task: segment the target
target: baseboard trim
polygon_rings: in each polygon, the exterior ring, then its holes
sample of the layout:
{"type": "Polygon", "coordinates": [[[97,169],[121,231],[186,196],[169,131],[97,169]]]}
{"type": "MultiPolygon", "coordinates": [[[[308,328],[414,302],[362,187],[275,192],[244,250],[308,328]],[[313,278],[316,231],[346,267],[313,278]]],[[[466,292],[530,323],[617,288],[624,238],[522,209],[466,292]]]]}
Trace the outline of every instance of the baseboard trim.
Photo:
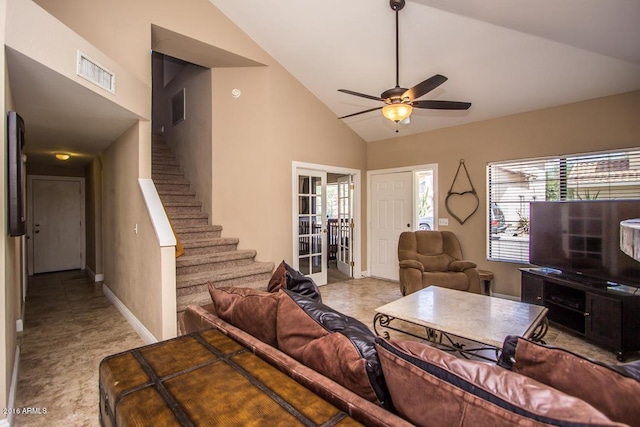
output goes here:
{"type": "MultiPolygon", "coordinates": [[[[20,347],[16,346],[15,356],[13,369],[7,404],[7,408],[15,408],[15,400],[17,389],[18,375],[19,367],[20,351],[20,347]]],[[[13,424],[14,413],[9,413],[5,419],[0,420],[0,427],[11,427],[13,424]]]]}
{"type": "Polygon", "coordinates": [[[117,297],[104,283],[102,289],[105,295],[120,312],[132,327],[145,342],[145,343],[150,344],[158,342],[158,341],[155,337],[117,297]]]}
{"type": "Polygon", "coordinates": [[[86,269],[88,273],[94,282],[99,282],[104,281],[104,274],[96,274],[91,268],[87,267],[86,268],[86,269]]]}

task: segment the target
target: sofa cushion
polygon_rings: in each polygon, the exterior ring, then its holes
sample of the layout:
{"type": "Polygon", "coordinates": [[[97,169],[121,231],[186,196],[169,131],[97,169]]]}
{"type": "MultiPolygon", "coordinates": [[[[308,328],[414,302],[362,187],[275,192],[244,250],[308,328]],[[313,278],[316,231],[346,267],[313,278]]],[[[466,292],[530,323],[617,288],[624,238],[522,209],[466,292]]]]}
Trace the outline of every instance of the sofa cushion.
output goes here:
{"type": "Polygon", "coordinates": [[[487,363],[458,358],[423,343],[397,340],[388,341],[378,337],[378,353],[393,404],[401,416],[420,426],[433,425],[436,419],[438,425],[472,426],[543,425],[618,425],[587,403],[577,398],[560,392],[529,378],[487,363]]]}
{"type": "Polygon", "coordinates": [[[384,405],[388,404],[388,396],[381,369],[375,348],[375,335],[360,321],[340,313],[321,303],[287,290],[282,295],[278,306],[277,323],[277,337],[280,350],[307,366],[335,381],[368,400],[384,405]]]}
{"type": "Polygon", "coordinates": [[[307,296],[319,302],[322,302],[321,294],[319,289],[315,282],[290,266],[283,260],[274,272],[268,284],[267,291],[272,292],[276,292],[281,289],[286,289],[299,294],[307,296]]]}
{"type": "Polygon", "coordinates": [[[543,346],[522,338],[511,336],[506,339],[504,359],[509,359],[513,371],[531,378],[570,395],[577,397],[589,403],[613,420],[636,426],[640,419],[640,362],[623,365],[611,366],[587,359],[563,349],[543,346]]]}
{"type": "Polygon", "coordinates": [[[210,283],[209,288],[216,314],[223,320],[245,331],[265,343],[277,348],[276,322],[278,301],[281,293],[272,293],[256,289],[227,287],[216,288],[210,283]]]}

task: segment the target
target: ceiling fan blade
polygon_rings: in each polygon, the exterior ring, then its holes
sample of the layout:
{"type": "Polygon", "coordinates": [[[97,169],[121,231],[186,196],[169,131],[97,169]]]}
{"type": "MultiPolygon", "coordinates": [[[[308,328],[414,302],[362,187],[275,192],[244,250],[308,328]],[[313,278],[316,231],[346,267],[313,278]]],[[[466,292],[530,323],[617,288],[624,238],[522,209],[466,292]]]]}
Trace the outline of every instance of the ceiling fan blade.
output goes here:
{"type": "Polygon", "coordinates": [[[358,115],[369,112],[381,109],[384,107],[382,106],[374,108],[373,108],[355,113],[340,117],[338,117],[338,119],[342,119],[358,115]]]}
{"type": "Polygon", "coordinates": [[[360,93],[344,89],[338,89],[339,92],[341,92],[352,95],[365,98],[383,102],[385,101],[382,98],[365,94],[360,93]]]}
{"type": "Polygon", "coordinates": [[[415,101],[411,104],[416,108],[429,109],[454,110],[465,110],[470,109],[471,103],[467,102],[447,101],[435,100],[426,100],[422,101],[415,101]]]}
{"type": "Polygon", "coordinates": [[[420,97],[433,90],[442,84],[447,81],[447,77],[437,74],[407,90],[402,96],[404,98],[408,97],[410,100],[414,100],[420,97]]]}

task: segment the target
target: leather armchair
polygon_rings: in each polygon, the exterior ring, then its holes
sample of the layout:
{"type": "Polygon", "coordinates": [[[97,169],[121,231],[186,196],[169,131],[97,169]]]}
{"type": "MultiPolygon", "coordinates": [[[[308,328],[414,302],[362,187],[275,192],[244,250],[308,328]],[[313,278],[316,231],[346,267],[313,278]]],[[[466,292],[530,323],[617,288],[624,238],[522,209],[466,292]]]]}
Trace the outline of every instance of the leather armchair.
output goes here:
{"type": "Polygon", "coordinates": [[[458,239],[452,232],[442,231],[401,232],[398,245],[399,272],[401,292],[404,296],[429,286],[433,285],[470,292],[481,293],[481,282],[476,264],[470,261],[463,260],[461,248],[458,239]]]}

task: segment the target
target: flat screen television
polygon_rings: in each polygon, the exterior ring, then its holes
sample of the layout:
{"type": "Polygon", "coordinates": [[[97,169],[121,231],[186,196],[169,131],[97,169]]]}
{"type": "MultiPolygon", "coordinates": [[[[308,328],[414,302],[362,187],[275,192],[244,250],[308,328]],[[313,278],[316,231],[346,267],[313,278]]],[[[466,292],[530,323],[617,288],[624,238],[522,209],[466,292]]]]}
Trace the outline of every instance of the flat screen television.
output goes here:
{"type": "Polygon", "coordinates": [[[23,159],[23,153],[25,142],[25,125],[23,119],[14,111],[7,112],[7,160],[8,204],[8,225],[9,235],[13,237],[24,235],[26,231],[25,181],[26,177],[23,159]]]}
{"type": "Polygon", "coordinates": [[[530,219],[529,262],[535,265],[560,270],[563,274],[578,275],[585,281],[603,285],[622,284],[640,287],[640,263],[627,255],[620,248],[620,222],[624,220],[640,218],[640,200],[591,200],[589,201],[543,202],[532,202],[530,206],[530,219]]]}

